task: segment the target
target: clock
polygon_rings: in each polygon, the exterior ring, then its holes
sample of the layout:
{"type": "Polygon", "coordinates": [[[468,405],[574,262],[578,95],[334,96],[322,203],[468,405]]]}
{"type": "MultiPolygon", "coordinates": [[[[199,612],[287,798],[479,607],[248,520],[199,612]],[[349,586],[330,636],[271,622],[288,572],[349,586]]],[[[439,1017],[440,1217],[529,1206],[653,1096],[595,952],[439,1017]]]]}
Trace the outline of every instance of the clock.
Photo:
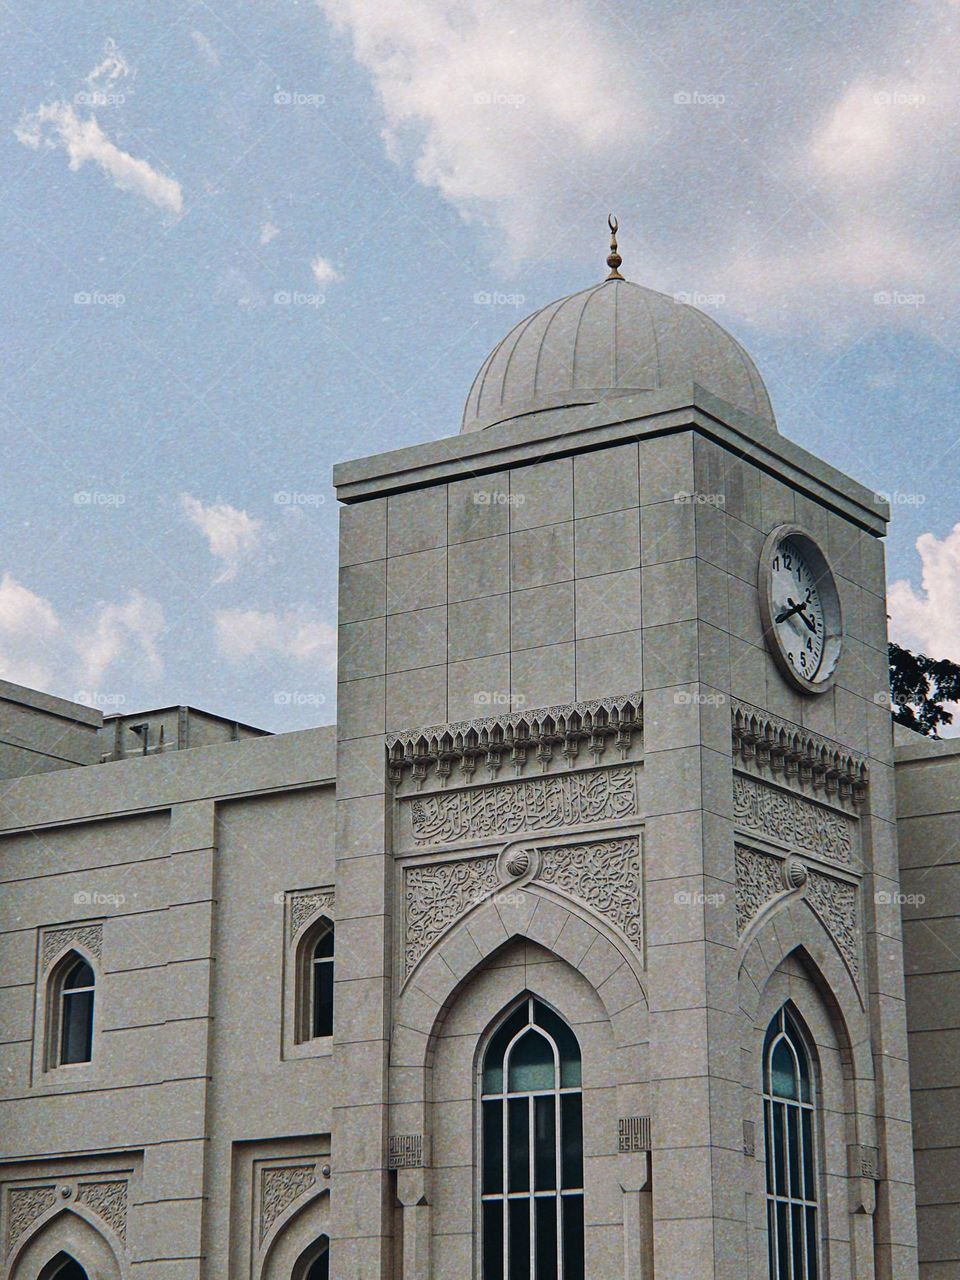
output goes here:
{"type": "Polygon", "coordinates": [[[758,585],[763,630],[775,661],[789,683],[804,693],[814,694],[829,689],[835,678],[842,648],[842,617],[840,599],[834,576],[824,553],[814,538],[799,527],[782,525],[771,531],[765,541],[760,560],[758,585]]]}

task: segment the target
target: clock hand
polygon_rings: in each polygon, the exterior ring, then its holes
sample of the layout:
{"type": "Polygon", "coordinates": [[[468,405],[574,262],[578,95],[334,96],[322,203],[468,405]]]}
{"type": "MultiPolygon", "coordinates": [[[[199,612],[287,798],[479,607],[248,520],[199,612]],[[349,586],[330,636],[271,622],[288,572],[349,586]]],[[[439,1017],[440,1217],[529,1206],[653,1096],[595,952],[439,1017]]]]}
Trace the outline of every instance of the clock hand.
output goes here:
{"type": "Polygon", "coordinates": [[[798,610],[800,618],[811,631],[815,633],[816,631],[816,624],[808,617],[804,611],[806,604],[804,603],[799,606],[798,610]]]}
{"type": "Polygon", "coordinates": [[[805,607],[805,601],[798,604],[788,597],[787,603],[790,607],[777,614],[774,621],[778,624],[788,619],[795,614],[800,613],[802,617],[802,611],[805,607]]]}

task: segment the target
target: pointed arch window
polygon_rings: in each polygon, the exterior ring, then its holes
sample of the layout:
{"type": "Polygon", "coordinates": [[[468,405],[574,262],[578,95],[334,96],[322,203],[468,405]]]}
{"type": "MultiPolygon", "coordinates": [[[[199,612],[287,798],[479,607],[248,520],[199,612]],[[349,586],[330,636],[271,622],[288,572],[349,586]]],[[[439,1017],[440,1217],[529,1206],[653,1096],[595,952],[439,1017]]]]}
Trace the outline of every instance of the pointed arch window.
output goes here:
{"type": "Polygon", "coordinates": [[[329,1280],[329,1241],[327,1237],[323,1236],[301,1254],[296,1263],[291,1274],[291,1280],[329,1280]]]}
{"type": "Polygon", "coordinates": [[[39,1280],[88,1280],[88,1273],[77,1261],[67,1254],[60,1252],[40,1271],[39,1280]]]}
{"type": "Polygon", "coordinates": [[[95,989],[95,974],[89,961],[77,952],[71,950],[53,970],[50,981],[50,1032],[48,1046],[48,1062],[51,1067],[87,1063],[92,1059],[95,989]]]}
{"type": "Polygon", "coordinates": [[[297,1039],[299,1043],[332,1035],[334,1006],[334,960],[335,930],[332,921],[322,917],[305,933],[299,945],[297,972],[298,1005],[297,1016],[297,1039]]]}
{"type": "Polygon", "coordinates": [[[481,1184],[482,1280],[584,1280],[583,1162],[581,1056],[575,1034],[559,1016],[534,997],[527,997],[503,1021],[491,1039],[483,1058],[481,1084],[481,1184]]]}
{"type": "Polygon", "coordinates": [[[769,1270],[771,1280],[819,1280],[818,1186],[815,1094],[809,1054],[798,1028],[785,1007],[779,1011],[768,1028],[763,1050],[763,1098],[765,1135],[769,1270]]]}

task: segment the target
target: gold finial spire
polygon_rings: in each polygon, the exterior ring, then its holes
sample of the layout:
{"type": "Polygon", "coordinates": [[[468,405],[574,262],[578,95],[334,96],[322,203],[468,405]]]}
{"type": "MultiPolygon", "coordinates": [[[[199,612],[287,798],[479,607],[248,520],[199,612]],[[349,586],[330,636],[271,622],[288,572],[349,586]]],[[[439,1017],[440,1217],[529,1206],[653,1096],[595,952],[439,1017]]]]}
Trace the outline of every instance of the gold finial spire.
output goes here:
{"type": "Polygon", "coordinates": [[[618,221],[614,215],[608,214],[608,225],[611,233],[610,252],[606,260],[610,271],[606,279],[623,279],[618,270],[622,263],[622,258],[618,252],[617,241],[618,221]]]}

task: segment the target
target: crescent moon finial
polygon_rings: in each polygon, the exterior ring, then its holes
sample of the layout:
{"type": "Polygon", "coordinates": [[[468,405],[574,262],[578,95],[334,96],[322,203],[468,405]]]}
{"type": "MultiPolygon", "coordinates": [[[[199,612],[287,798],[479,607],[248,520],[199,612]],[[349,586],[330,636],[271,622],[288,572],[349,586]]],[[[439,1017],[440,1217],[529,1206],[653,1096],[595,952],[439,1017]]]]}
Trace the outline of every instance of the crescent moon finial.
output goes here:
{"type": "Polygon", "coordinates": [[[607,279],[623,279],[618,269],[622,263],[622,259],[618,251],[617,236],[619,224],[617,219],[611,212],[608,216],[608,225],[611,234],[610,247],[610,252],[605,261],[610,269],[607,279]]]}

